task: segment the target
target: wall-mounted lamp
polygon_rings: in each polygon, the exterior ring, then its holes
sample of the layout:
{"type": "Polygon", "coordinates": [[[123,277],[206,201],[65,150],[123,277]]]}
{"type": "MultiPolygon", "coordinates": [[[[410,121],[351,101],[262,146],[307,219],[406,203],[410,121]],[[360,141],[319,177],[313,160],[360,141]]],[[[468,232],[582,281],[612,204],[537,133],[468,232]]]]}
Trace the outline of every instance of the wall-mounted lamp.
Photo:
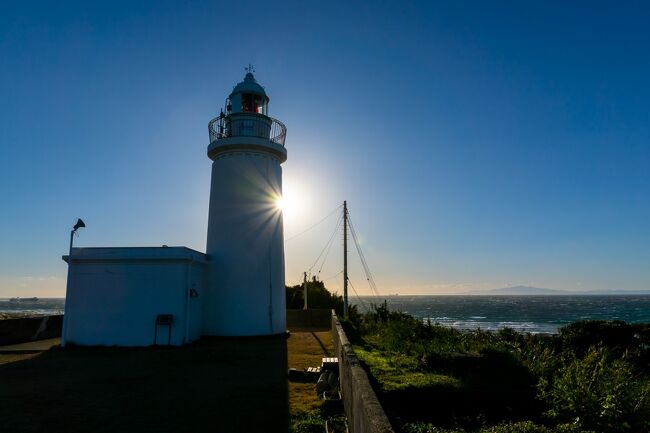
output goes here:
{"type": "Polygon", "coordinates": [[[78,229],[86,227],[86,226],[82,219],[78,218],[78,222],[74,225],[70,235],[70,241],[69,252],[70,256],[72,255],[72,251],[74,234],[76,233],[78,229]]]}

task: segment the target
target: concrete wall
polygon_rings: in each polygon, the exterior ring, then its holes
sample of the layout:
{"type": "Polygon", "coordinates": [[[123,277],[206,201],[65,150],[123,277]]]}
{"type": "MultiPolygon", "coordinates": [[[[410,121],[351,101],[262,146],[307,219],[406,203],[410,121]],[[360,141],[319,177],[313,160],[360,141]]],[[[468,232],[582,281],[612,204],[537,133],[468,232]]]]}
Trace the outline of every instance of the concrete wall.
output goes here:
{"type": "Polygon", "coordinates": [[[348,420],[348,426],[351,433],[394,433],[393,429],[370,383],[366,373],[359,363],[358,359],[334,311],[332,311],[331,320],[332,333],[336,356],[339,358],[340,383],[345,412],[348,420]]]}
{"type": "Polygon", "coordinates": [[[0,320],[0,346],[5,345],[15,344],[44,339],[60,337],[62,328],[63,315],[57,315],[55,316],[50,316],[10,319],[0,320]]]}
{"type": "Polygon", "coordinates": [[[287,329],[290,331],[306,330],[311,331],[321,330],[325,331],[331,329],[331,310],[327,309],[309,309],[305,310],[299,309],[286,309],[287,319],[287,329]]]}
{"type": "MultiPolygon", "coordinates": [[[[155,248],[75,248],[71,257],[64,257],[69,263],[68,286],[66,298],[63,338],[63,344],[95,345],[146,346],[154,343],[156,317],[160,314],[172,314],[171,345],[181,345],[199,338],[201,329],[201,300],[205,293],[206,266],[203,254],[183,247],[155,248]],[[198,296],[190,296],[191,289],[198,296]]],[[[157,344],[167,344],[169,326],[158,326],[157,344]]]]}

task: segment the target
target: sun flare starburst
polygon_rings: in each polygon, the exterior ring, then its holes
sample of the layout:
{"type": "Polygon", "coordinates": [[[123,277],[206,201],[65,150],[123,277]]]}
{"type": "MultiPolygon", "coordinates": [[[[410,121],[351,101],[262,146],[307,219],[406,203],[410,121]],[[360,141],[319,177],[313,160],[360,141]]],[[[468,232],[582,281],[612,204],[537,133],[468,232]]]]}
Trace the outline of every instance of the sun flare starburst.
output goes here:
{"type": "Polygon", "coordinates": [[[286,222],[295,222],[301,219],[303,213],[305,202],[303,195],[295,188],[285,184],[283,188],[283,193],[274,199],[274,204],[275,208],[281,211],[286,222]]]}

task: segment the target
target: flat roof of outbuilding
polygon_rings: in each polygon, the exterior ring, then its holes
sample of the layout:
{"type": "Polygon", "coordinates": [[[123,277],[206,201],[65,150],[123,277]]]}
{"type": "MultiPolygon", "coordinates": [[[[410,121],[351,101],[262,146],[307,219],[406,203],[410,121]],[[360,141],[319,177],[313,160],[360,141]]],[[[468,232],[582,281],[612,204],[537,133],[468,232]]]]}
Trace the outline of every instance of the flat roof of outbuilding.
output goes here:
{"type": "MultiPolygon", "coordinates": [[[[207,262],[207,254],[182,246],[162,246],[160,247],[84,247],[72,249],[72,260],[75,261],[192,261],[202,263],[207,262]]],[[[65,262],[69,262],[70,255],[61,256],[65,262]]]]}

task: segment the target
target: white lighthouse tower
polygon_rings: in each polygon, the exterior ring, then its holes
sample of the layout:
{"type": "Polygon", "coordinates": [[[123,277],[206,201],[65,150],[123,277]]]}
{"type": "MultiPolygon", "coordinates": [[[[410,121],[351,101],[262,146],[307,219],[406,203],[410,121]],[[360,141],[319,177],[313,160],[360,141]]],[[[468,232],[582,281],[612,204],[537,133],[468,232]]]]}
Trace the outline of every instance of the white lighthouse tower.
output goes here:
{"type": "Polygon", "coordinates": [[[286,331],[285,288],[283,232],[283,218],[277,203],[282,193],[282,163],[288,158],[284,145],[287,129],[281,122],[268,116],[268,97],[263,87],[256,82],[250,67],[244,79],[234,87],[221,114],[209,123],[210,142],[207,153],[212,162],[211,188],[206,252],[208,256],[208,283],[203,300],[203,335],[248,336],[281,334],[286,331]]]}

